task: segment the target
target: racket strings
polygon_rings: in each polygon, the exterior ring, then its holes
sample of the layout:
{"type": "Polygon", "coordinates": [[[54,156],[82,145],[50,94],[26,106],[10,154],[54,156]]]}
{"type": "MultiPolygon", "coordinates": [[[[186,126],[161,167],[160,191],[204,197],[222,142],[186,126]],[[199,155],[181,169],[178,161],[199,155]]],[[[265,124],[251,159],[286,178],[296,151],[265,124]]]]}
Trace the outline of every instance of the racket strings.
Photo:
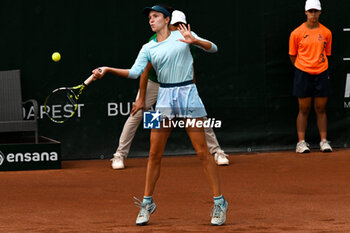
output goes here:
{"type": "Polygon", "coordinates": [[[66,101],[68,105],[69,102],[72,106],[73,105],[77,104],[77,101],[78,97],[73,94],[69,92],[67,92],[66,95],[66,97],[68,101],[66,101]]]}
{"type": "Polygon", "coordinates": [[[77,109],[78,103],[78,96],[71,90],[67,89],[64,89],[53,92],[46,101],[45,106],[45,111],[51,120],[58,123],[62,123],[72,117],[77,109]]]}

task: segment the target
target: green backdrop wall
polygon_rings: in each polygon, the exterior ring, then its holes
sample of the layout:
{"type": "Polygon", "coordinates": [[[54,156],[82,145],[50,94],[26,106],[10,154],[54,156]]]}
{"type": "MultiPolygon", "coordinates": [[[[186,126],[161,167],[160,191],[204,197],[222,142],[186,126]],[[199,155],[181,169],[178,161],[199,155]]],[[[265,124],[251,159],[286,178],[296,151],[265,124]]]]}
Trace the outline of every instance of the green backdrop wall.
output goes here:
{"type": "MultiPolygon", "coordinates": [[[[249,1],[237,0],[202,1],[178,0],[163,2],[185,12],[191,25],[192,30],[204,38],[210,39],[218,45],[219,52],[215,54],[198,53],[195,63],[197,85],[210,117],[222,120],[222,128],[216,130],[217,137],[221,145],[227,152],[290,149],[295,148],[296,138],[295,121],[298,109],[297,100],[292,95],[292,85],[293,69],[288,56],[288,43],[290,32],[305,21],[304,0],[253,0],[249,1]]],[[[42,106],[48,93],[57,87],[77,85],[88,76],[94,68],[104,65],[125,68],[131,67],[142,45],[147,42],[152,33],[142,12],[143,7],[159,3],[155,1],[75,0],[48,1],[44,0],[5,0],[0,3],[1,44],[0,70],[21,69],[23,99],[36,99],[42,106]],[[61,52],[62,60],[55,64],[51,59],[51,54],[56,51],[61,52]]],[[[93,83],[86,91],[81,101],[83,105],[78,117],[62,125],[52,123],[42,113],[39,122],[39,134],[61,141],[63,159],[79,159],[111,157],[118,144],[118,139],[124,123],[127,118],[138,89],[138,80],[130,80],[109,75],[103,79],[93,83]]],[[[346,0],[330,1],[322,0],[323,10],[320,21],[332,31],[333,35],[332,55],[330,59],[330,69],[333,92],[328,105],[329,139],[334,147],[348,147],[350,136],[350,99],[345,94],[347,73],[350,73],[350,62],[343,59],[350,56],[350,32],[343,29],[350,28],[350,17],[347,11],[350,7],[350,1],[346,0]]],[[[184,131],[175,129],[170,137],[165,154],[193,153],[192,147],[184,131]]],[[[149,148],[149,130],[145,130],[140,127],[133,143],[130,156],[146,156],[149,148]]],[[[314,114],[311,114],[306,139],[316,148],[319,140],[314,114]]],[[[29,117],[32,113],[27,109],[25,117],[29,117]]]]}

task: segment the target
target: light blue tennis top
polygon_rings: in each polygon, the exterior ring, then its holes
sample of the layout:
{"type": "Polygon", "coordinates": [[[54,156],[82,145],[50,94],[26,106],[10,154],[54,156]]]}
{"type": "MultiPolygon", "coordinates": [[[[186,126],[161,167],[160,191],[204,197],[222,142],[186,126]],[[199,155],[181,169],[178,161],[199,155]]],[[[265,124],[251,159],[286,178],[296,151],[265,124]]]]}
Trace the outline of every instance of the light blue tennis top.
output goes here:
{"type": "MultiPolygon", "coordinates": [[[[184,39],[182,35],[179,31],[172,31],[170,35],[166,40],[159,42],[153,40],[143,45],[134,64],[130,70],[129,68],[129,78],[137,78],[142,74],[149,61],[155,70],[160,83],[178,83],[186,81],[193,80],[193,58],[190,51],[190,44],[178,40],[180,39],[184,39]]],[[[194,37],[202,40],[210,42],[212,46],[210,50],[205,50],[201,47],[197,46],[207,52],[211,52],[212,53],[217,52],[217,46],[213,43],[207,40],[198,37],[196,33],[191,32],[194,37]]]]}

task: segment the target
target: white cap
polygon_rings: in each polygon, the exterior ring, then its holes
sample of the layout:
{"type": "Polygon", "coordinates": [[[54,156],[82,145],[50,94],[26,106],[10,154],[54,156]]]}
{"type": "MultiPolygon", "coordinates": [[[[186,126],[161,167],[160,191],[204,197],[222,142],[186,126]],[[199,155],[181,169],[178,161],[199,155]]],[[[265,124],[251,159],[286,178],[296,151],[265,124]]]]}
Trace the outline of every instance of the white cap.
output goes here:
{"type": "Polygon", "coordinates": [[[305,4],[305,11],[307,11],[311,9],[321,10],[321,4],[319,0],[307,0],[305,4]]]}
{"type": "Polygon", "coordinates": [[[182,23],[187,24],[186,18],[185,14],[181,11],[177,10],[174,10],[172,13],[171,21],[170,24],[172,25],[178,23],[182,23]]]}

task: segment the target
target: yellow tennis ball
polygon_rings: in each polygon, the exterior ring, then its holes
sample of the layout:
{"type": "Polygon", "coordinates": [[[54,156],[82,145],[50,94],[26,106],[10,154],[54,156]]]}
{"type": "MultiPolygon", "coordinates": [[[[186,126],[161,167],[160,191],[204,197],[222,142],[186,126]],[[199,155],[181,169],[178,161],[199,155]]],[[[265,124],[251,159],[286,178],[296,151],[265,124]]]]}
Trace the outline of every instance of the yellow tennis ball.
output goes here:
{"type": "Polygon", "coordinates": [[[60,53],[56,52],[55,51],[52,55],[52,59],[55,63],[56,62],[60,61],[61,57],[60,53]]]}

